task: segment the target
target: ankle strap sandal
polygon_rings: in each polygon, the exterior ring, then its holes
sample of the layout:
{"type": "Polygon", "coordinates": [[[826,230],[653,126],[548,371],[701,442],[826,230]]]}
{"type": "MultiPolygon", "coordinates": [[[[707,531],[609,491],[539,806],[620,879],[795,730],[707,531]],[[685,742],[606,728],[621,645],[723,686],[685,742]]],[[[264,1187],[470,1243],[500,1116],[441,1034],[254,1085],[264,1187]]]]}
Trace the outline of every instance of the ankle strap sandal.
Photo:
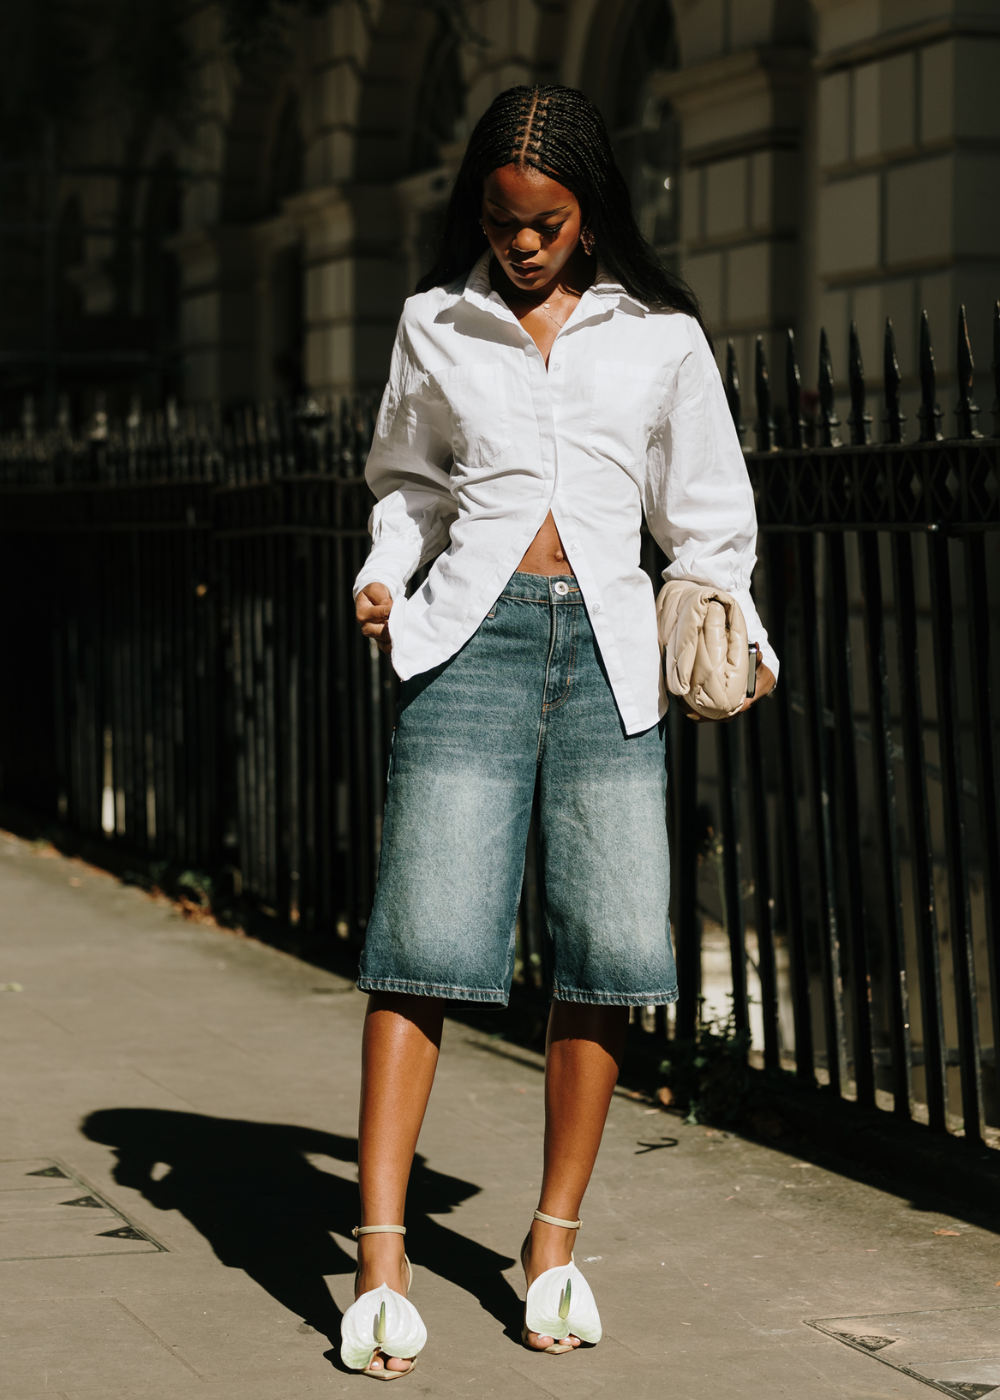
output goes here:
{"type": "MultiPolygon", "coordinates": [[[[547,1270],[538,1276],[528,1289],[521,1340],[529,1350],[557,1355],[576,1349],[566,1339],[571,1336],[594,1345],[602,1338],[602,1328],[596,1303],[588,1283],[577,1267],[572,1254],[570,1263],[547,1270]],[[528,1333],[554,1338],[553,1343],[545,1348],[531,1347],[528,1333]]],[[[581,1229],[581,1220],[567,1220],[548,1215],[536,1209],[532,1217],[542,1223],[569,1230],[581,1229]]],[[[530,1232],[521,1250],[522,1266],[530,1237],[530,1232]]]]}
{"type": "MultiPolygon", "coordinates": [[[[341,1322],[341,1357],[347,1367],[376,1379],[388,1381],[410,1375],[416,1366],[416,1357],[426,1343],[427,1335],[422,1319],[405,1294],[400,1294],[383,1283],[376,1288],[366,1291],[346,1311],[341,1322]],[[388,1368],[387,1361],[392,1358],[408,1360],[412,1363],[403,1371],[388,1368]]],[[[406,1234],[406,1227],[399,1225],[357,1226],[350,1232],[355,1239],[372,1234],[406,1234]]],[[[412,1274],[408,1257],[404,1254],[407,1295],[412,1274]]]]}

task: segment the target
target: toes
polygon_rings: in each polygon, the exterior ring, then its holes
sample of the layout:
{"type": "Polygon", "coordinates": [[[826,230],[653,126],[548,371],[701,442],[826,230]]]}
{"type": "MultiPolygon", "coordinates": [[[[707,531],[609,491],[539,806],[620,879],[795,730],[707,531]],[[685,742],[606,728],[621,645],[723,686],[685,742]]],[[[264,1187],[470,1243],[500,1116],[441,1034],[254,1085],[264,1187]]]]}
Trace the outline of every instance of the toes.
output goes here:
{"type": "Polygon", "coordinates": [[[388,1369],[386,1370],[405,1372],[409,1370],[413,1364],[411,1360],[393,1357],[385,1357],[381,1352],[376,1352],[373,1356],[368,1369],[373,1370],[388,1369]]]}
{"type": "Polygon", "coordinates": [[[529,1344],[534,1348],[543,1350],[549,1346],[554,1345],[554,1337],[543,1335],[528,1332],[529,1344]]]}

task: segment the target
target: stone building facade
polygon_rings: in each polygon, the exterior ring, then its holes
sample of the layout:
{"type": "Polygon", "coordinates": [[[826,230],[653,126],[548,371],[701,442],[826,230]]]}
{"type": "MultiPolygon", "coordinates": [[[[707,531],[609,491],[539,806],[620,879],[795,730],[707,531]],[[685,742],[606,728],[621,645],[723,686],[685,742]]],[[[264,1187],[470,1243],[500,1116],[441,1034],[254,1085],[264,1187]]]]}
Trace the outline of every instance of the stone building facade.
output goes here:
{"type": "Polygon", "coordinates": [[[424,266],[467,132],[498,91],[516,82],[559,82],[583,88],[601,105],[630,179],[643,229],[697,291],[718,347],[732,337],[745,386],[751,384],[754,337],[764,336],[777,382],[785,331],[797,332],[804,383],[815,383],[818,327],[828,330],[838,385],[846,378],[848,326],[856,321],[872,386],[880,383],[884,317],[894,320],[909,414],[914,412],[919,311],[929,310],[938,352],[942,406],[948,411],[957,307],[967,304],[978,371],[990,360],[989,315],[1000,284],[1000,9],[997,0],[336,0],[326,5],[283,4],[281,28],[240,61],[225,43],[220,8],[207,2],[190,11],[188,40],[197,58],[197,115],[179,135],[176,123],[151,122],[139,133],[95,108],[70,134],[66,162],[109,172],[59,176],[60,215],[83,228],[60,267],[83,321],[106,317],[116,296],[130,315],[158,319],[172,369],[154,382],[189,401],[246,399],[379,386],[402,301],[424,266]],[[111,237],[85,231],[124,222],[132,229],[124,291],[111,237]],[[139,172],[115,177],[115,162],[139,172]]]}

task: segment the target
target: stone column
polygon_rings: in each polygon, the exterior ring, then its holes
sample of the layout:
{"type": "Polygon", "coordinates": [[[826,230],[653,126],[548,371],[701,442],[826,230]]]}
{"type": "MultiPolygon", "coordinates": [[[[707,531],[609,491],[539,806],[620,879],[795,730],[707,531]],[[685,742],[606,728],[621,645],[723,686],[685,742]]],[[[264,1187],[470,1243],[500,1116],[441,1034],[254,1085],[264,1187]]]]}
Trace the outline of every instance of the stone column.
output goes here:
{"type": "MultiPolygon", "coordinates": [[[[682,123],[681,232],[681,270],[699,297],[722,364],[726,338],[734,339],[744,387],[744,418],[752,423],[753,343],[762,334],[773,367],[786,327],[797,327],[802,278],[803,144],[811,54],[802,43],[755,43],[729,53],[717,51],[725,35],[712,33],[710,6],[701,6],[706,27],[691,32],[691,15],[680,22],[685,67],[655,79],[657,94],[672,104],[682,123]]],[[[740,37],[730,29],[730,44],[740,37]]]]}

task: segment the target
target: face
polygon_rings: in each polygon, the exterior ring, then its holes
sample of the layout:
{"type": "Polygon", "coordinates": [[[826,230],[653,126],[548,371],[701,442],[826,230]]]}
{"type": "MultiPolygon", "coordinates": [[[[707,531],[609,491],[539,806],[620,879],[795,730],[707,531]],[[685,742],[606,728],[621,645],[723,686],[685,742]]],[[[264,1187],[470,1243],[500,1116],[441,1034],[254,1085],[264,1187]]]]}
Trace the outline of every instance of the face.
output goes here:
{"type": "Polygon", "coordinates": [[[484,180],[482,219],[488,241],[504,271],[515,286],[523,291],[537,291],[559,276],[578,246],[582,220],[579,202],[570,190],[531,167],[520,167],[510,164],[495,171],[484,180]]]}

